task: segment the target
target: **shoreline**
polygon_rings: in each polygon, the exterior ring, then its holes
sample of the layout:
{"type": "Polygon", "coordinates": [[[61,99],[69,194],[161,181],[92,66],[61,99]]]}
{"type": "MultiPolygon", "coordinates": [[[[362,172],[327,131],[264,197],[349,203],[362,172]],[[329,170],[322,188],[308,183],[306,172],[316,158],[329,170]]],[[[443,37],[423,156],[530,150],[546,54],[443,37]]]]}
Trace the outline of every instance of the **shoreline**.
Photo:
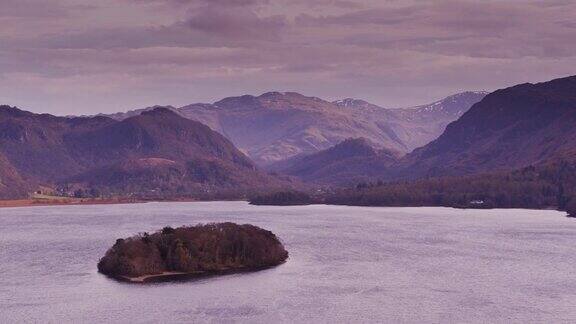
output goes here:
{"type": "MultiPolygon", "coordinates": [[[[24,199],[4,200],[0,200],[0,208],[18,208],[31,207],[52,206],[85,205],[102,205],[125,204],[131,204],[144,203],[156,201],[161,201],[159,200],[149,200],[139,199],[117,198],[66,198],[45,199],[24,199]]],[[[190,198],[190,200],[169,200],[174,202],[181,201],[197,201],[190,198]]]]}
{"type": "Polygon", "coordinates": [[[52,206],[85,205],[102,205],[125,204],[135,204],[153,202],[198,202],[221,201],[246,201],[244,200],[231,199],[211,200],[203,200],[191,198],[159,199],[119,198],[82,198],[60,197],[55,197],[50,199],[42,198],[17,199],[7,200],[0,200],[0,209],[5,208],[18,208],[31,207],[52,206]]]}
{"type": "Polygon", "coordinates": [[[0,208],[9,208],[50,206],[73,205],[87,205],[110,204],[135,203],[141,203],[146,201],[135,200],[113,199],[86,199],[64,198],[59,199],[24,199],[4,200],[0,200],[0,208]]]}
{"type": "Polygon", "coordinates": [[[240,268],[236,269],[230,268],[225,268],[218,270],[211,270],[191,272],[165,271],[161,273],[144,275],[136,277],[107,275],[103,273],[98,272],[110,278],[123,282],[135,284],[159,283],[164,282],[185,281],[212,277],[255,272],[271,269],[286,263],[289,260],[285,260],[279,264],[275,265],[255,267],[253,268],[240,268]]]}
{"type": "MultiPolygon", "coordinates": [[[[540,208],[514,207],[499,207],[477,208],[449,206],[428,206],[424,205],[402,206],[361,205],[333,204],[318,203],[314,204],[288,205],[258,204],[253,204],[246,200],[231,199],[211,200],[202,200],[190,198],[170,199],[157,199],[115,198],[82,198],[60,197],[62,198],[46,199],[36,198],[24,199],[0,200],[0,209],[5,208],[21,208],[32,207],[55,206],[93,205],[137,204],[153,202],[200,202],[223,201],[245,201],[254,206],[294,207],[319,205],[332,206],[359,207],[403,208],[426,207],[438,207],[459,209],[466,210],[481,210],[504,209],[550,210],[562,212],[567,212],[551,206],[540,208]]],[[[576,216],[567,215],[567,217],[576,218],[576,216]]]]}
{"type": "Polygon", "coordinates": [[[165,281],[172,279],[176,279],[180,278],[191,277],[199,276],[203,274],[203,272],[194,273],[180,272],[175,272],[167,271],[157,274],[143,275],[138,277],[118,276],[117,279],[128,282],[133,283],[145,283],[165,281]]]}

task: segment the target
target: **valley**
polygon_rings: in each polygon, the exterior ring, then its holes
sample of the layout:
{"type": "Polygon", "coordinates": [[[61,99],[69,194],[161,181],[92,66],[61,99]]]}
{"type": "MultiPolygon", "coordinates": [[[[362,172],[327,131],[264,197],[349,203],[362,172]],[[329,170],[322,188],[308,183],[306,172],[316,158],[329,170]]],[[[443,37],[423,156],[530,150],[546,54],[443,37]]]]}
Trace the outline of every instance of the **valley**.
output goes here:
{"type": "Polygon", "coordinates": [[[535,84],[521,84],[489,93],[466,92],[423,106],[400,109],[382,108],[358,99],[345,99],[331,102],[294,93],[269,92],[259,96],[228,97],[213,104],[195,104],[178,108],[156,106],[126,113],[88,117],[58,117],[45,114],[35,114],[7,106],[0,107],[0,194],[5,199],[27,198],[33,192],[60,197],[92,199],[180,200],[243,199],[274,192],[295,191],[315,194],[312,201],[337,204],[390,206],[517,207],[566,209],[575,196],[576,189],[572,171],[576,155],[576,134],[573,126],[576,122],[576,76],[535,84]],[[519,185],[532,188],[506,195],[519,185]],[[470,206],[472,201],[483,201],[483,206],[470,206]]]}

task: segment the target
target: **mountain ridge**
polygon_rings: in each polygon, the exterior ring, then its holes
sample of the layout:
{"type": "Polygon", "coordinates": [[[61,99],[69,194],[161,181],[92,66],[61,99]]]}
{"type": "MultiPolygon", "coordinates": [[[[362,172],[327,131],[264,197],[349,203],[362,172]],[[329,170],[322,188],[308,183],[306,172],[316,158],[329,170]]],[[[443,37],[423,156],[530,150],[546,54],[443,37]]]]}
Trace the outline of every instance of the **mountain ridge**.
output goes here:
{"type": "MultiPolygon", "coordinates": [[[[432,140],[440,135],[446,125],[458,117],[429,115],[426,119],[412,120],[402,114],[401,110],[383,108],[364,101],[354,99],[348,102],[329,102],[316,97],[310,97],[292,92],[270,92],[257,96],[249,95],[225,98],[213,104],[193,104],[179,108],[180,113],[187,118],[199,120],[230,139],[259,165],[266,165],[302,154],[311,154],[331,147],[349,138],[367,138],[378,147],[406,153],[432,140]]],[[[461,110],[465,111],[485,94],[469,92],[471,99],[462,100],[461,110]]]]}
{"type": "Polygon", "coordinates": [[[1,106],[0,111],[0,193],[3,197],[20,196],[42,185],[69,195],[78,190],[93,190],[112,195],[142,195],[155,196],[194,195],[210,193],[225,189],[231,191],[243,191],[270,186],[291,185],[286,178],[273,177],[261,171],[225,137],[199,122],[184,118],[166,108],[158,108],[118,121],[104,116],[71,118],[32,113],[8,106],[1,106]]]}
{"type": "MultiPolygon", "coordinates": [[[[304,181],[327,183],[337,183],[338,174],[348,178],[388,181],[402,181],[433,177],[454,176],[462,176],[494,172],[507,172],[534,165],[550,164],[559,161],[576,161],[576,76],[572,76],[534,84],[526,83],[494,91],[475,104],[459,118],[448,125],[442,135],[428,144],[393,161],[386,160],[379,166],[358,170],[357,165],[370,166],[374,157],[365,157],[359,161],[355,161],[356,175],[349,173],[343,168],[321,177],[311,176],[311,172],[294,172],[290,165],[284,165],[279,169],[300,177],[304,181]]],[[[457,108],[448,106],[447,115],[461,114],[457,108]]],[[[414,109],[432,110],[439,105],[433,105],[428,107],[418,107],[414,109]]],[[[328,149],[316,154],[321,156],[327,155],[328,149]]],[[[345,103],[350,107],[352,101],[345,103]]],[[[353,158],[353,154],[349,154],[348,158],[353,158]]],[[[322,166],[316,166],[321,171],[322,166]]]]}
{"type": "MultiPolygon", "coordinates": [[[[242,151],[260,166],[266,166],[294,156],[312,154],[327,149],[349,138],[368,138],[376,147],[400,152],[404,154],[431,141],[441,134],[447,124],[456,119],[474,103],[480,100],[487,93],[469,91],[454,95],[427,105],[405,108],[384,108],[360,99],[349,98],[330,102],[313,96],[308,96],[295,92],[270,91],[257,96],[246,95],[227,97],[212,103],[200,103],[187,105],[179,108],[166,107],[187,118],[199,121],[227,137],[242,151]],[[448,104],[456,98],[459,113],[436,110],[426,111],[427,106],[448,104]]],[[[152,107],[107,115],[118,120],[155,108],[152,107]]]]}
{"type": "Polygon", "coordinates": [[[471,174],[493,170],[512,170],[561,158],[573,159],[576,154],[576,132],[573,127],[576,123],[576,76],[572,76],[539,83],[526,83],[498,90],[488,95],[480,102],[476,104],[458,120],[448,125],[447,129],[438,139],[406,156],[401,165],[401,176],[413,175],[426,176],[471,174]]]}

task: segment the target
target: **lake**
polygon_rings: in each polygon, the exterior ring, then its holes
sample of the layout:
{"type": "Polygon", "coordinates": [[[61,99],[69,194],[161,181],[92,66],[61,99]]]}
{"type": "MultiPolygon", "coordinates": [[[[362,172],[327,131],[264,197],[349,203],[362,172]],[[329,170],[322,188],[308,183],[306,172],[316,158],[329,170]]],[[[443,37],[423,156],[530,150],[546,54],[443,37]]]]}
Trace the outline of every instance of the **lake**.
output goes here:
{"type": "Polygon", "coordinates": [[[62,206],[0,209],[0,323],[66,322],[137,323],[178,322],[335,323],[357,322],[448,323],[453,322],[552,323],[576,321],[576,221],[557,211],[513,210],[460,210],[448,208],[383,208],[327,206],[275,207],[251,206],[244,202],[202,202],[198,203],[155,203],[124,205],[62,206]],[[96,263],[116,239],[146,231],[151,232],[164,227],[223,221],[252,224],[271,230],[281,238],[290,254],[288,262],[275,268],[252,273],[235,274],[189,281],[141,285],[117,282],[96,272],[96,263]]]}

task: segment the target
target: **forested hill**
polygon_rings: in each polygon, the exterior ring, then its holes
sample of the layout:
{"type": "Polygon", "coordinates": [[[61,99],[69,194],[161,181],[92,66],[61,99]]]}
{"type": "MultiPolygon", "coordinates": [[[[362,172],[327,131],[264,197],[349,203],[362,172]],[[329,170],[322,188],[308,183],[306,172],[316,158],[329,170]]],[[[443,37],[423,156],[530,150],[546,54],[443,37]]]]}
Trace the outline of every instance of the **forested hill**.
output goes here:
{"type": "Polygon", "coordinates": [[[550,208],[565,210],[569,209],[574,210],[576,206],[576,162],[559,161],[554,163],[543,165],[526,167],[516,171],[491,173],[469,176],[430,178],[410,182],[406,181],[389,183],[375,182],[360,183],[355,188],[343,189],[327,196],[325,202],[331,204],[368,206],[438,206],[472,208],[533,208],[537,209],[550,208]]]}

